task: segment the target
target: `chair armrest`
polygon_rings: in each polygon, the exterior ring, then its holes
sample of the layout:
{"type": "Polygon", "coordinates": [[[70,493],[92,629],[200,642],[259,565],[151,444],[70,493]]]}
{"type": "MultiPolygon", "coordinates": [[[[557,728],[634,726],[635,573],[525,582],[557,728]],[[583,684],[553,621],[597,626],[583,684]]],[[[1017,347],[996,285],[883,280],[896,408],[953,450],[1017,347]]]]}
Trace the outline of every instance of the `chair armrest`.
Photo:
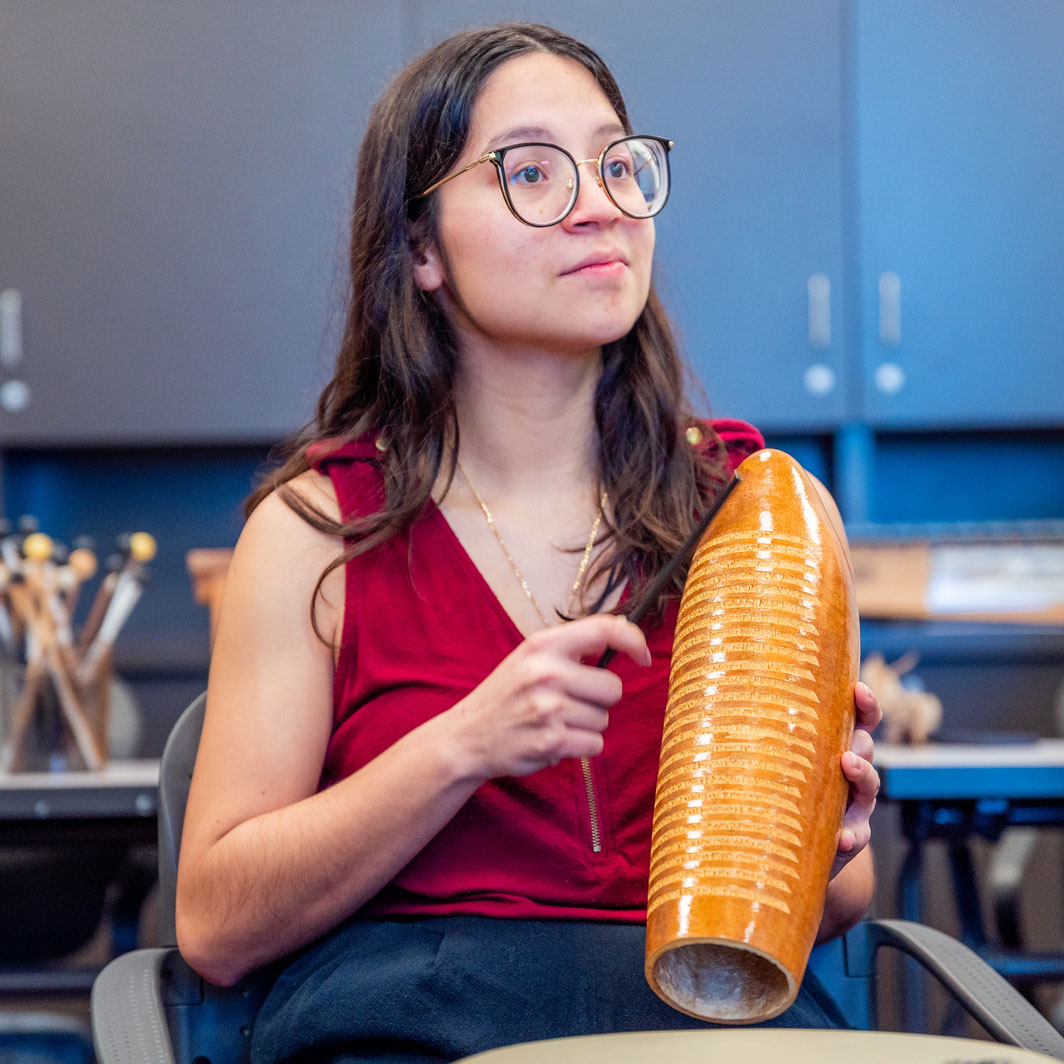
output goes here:
{"type": "Polygon", "coordinates": [[[170,949],[140,949],[121,955],[106,965],[95,981],[91,995],[91,1006],[93,1039],[99,1064],[176,1064],[160,988],[162,967],[168,956],[175,951],[170,949]]]}
{"type": "Polygon", "coordinates": [[[1045,1054],[1064,1060],[1064,1038],[1028,1001],[977,954],[955,938],[922,924],[899,920],[866,920],[847,934],[847,963],[874,967],[874,952],[882,946],[889,946],[906,953],[936,978],[977,1021],[998,1041],[1045,1054]]]}

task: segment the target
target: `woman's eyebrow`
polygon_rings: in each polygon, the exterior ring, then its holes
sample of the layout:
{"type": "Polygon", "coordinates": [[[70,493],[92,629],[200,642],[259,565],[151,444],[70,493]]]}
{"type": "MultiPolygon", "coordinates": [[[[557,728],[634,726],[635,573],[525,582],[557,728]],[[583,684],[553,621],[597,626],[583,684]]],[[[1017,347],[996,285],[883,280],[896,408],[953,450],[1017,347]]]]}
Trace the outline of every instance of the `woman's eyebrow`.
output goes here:
{"type": "MultiPolygon", "coordinates": [[[[502,133],[486,139],[482,154],[495,148],[524,141],[555,143],[551,130],[541,126],[520,126],[511,128],[502,133]]],[[[623,125],[617,121],[602,124],[593,131],[592,136],[595,139],[613,134],[625,135],[626,131],[623,125]]]]}
{"type": "Polygon", "coordinates": [[[491,146],[500,147],[507,144],[518,143],[522,141],[550,141],[551,133],[546,127],[533,126],[522,126],[513,128],[487,139],[486,143],[490,146],[484,150],[491,150],[491,146]]]}

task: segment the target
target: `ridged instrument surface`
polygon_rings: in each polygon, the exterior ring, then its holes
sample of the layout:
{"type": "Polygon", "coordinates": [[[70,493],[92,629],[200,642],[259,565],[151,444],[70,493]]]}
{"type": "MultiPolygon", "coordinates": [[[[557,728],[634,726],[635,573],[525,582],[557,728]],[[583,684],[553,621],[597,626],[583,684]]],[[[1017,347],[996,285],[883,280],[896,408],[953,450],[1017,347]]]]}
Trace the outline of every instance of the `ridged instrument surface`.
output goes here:
{"type": "Polygon", "coordinates": [[[669,721],[664,735],[658,798],[665,804],[656,824],[657,859],[650,880],[648,911],[684,892],[754,899],[788,913],[802,845],[796,798],[808,780],[819,713],[815,674],[820,662],[815,610],[820,586],[818,561],[801,539],[769,533],[739,531],[720,537],[698,559],[690,571],[684,623],[678,628],[674,650],[669,721]],[[693,765],[708,762],[710,745],[716,770],[694,786],[688,782],[693,765]],[[667,859],[679,847],[685,853],[682,863],[667,859]]]}
{"type": "Polygon", "coordinates": [[[657,992],[684,1011],[731,1022],[749,1022],[779,1013],[797,991],[819,919],[846,790],[839,761],[852,729],[852,687],[857,665],[856,620],[848,563],[811,479],[782,452],[761,451],[742,464],[739,486],[706,531],[688,573],[677,625],[658,780],[648,897],[648,977],[657,992]],[[698,966],[730,964],[730,945],[749,954],[737,960],[735,973],[701,972],[698,966]],[[690,944],[711,952],[679,954],[658,965],[668,950],[690,944]],[[770,989],[754,986],[767,963],[770,989]],[[692,966],[676,988],[676,967],[692,966]],[[743,999],[718,1004],[715,995],[743,999]]]}

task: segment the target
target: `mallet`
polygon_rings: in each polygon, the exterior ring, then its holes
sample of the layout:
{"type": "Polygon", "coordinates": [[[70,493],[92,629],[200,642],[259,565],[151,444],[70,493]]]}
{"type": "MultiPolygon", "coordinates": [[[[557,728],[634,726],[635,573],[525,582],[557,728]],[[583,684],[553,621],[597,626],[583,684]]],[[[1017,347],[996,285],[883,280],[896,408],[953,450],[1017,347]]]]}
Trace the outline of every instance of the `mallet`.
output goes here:
{"type": "Polygon", "coordinates": [[[118,575],[105,613],[100,622],[99,628],[85,652],[78,673],[81,683],[90,683],[94,675],[97,663],[112,646],[119,632],[138,601],[148,577],[147,563],[156,555],[156,542],[150,534],[145,532],[136,532],[129,535],[129,559],[118,575]]]}

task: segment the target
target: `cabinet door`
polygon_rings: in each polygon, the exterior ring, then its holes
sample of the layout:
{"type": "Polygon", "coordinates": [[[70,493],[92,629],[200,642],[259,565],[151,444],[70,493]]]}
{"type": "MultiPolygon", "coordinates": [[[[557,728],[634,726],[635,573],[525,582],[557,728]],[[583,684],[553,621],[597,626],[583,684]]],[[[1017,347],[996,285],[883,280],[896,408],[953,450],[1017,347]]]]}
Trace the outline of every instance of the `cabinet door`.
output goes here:
{"type": "MultiPolygon", "coordinates": [[[[345,257],[345,230],[355,151],[370,102],[399,61],[402,17],[400,6],[361,0],[321,0],[309,6],[273,0],[228,0],[224,3],[81,0],[77,3],[0,0],[0,290],[21,294],[21,364],[0,366],[3,380],[29,384],[29,403],[22,412],[0,411],[0,442],[272,440],[305,420],[332,360],[328,326],[345,257]]],[[[0,399],[20,398],[9,386],[0,399]]]]}
{"type": "Polygon", "coordinates": [[[892,0],[856,0],[857,142],[864,404],[868,419],[881,425],[1064,425],[1064,61],[1064,5],[1054,0],[892,0]]]}
{"type": "MultiPolygon", "coordinates": [[[[766,428],[827,426],[844,415],[847,391],[843,353],[842,212],[839,10],[836,0],[754,0],[648,5],[640,0],[589,0],[575,5],[563,0],[537,0],[531,15],[587,41],[601,53],[618,79],[636,129],[673,138],[673,194],[658,220],[657,282],[714,413],[747,418],[766,428]],[[809,288],[813,289],[815,346],[810,343],[809,288]]],[[[471,0],[458,10],[431,0],[412,0],[412,51],[419,51],[460,26],[528,16],[531,5],[513,0],[471,0]]]]}

